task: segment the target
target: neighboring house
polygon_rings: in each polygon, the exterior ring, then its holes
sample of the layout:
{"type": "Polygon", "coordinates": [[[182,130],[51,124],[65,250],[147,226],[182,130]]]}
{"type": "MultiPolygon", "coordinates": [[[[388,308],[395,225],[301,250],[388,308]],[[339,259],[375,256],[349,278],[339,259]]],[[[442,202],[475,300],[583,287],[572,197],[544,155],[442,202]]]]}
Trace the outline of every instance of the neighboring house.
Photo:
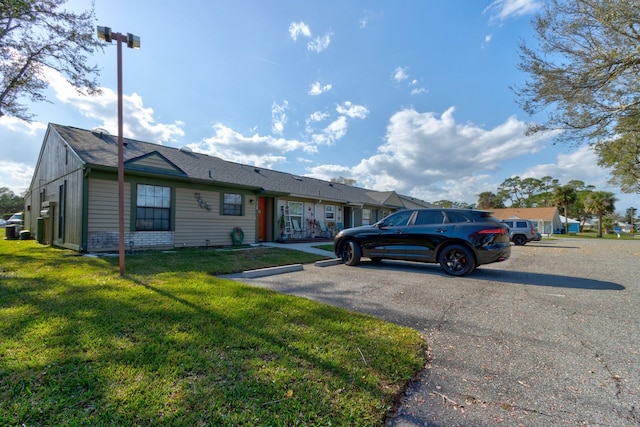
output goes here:
{"type": "Polygon", "coordinates": [[[556,207],[537,207],[535,208],[516,208],[494,209],[490,209],[494,216],[501,220],[517,218],[515,219],[526,219],[532,221],[533,223],[541,234],[549,235],[563,233],[564,225],[560,220],[560,216],[556,207]]]}
{"type": "MultiPolygon", "coordinates": [[[[141,248],[164,248],[227,245],[233,243],[232,232],[240,226],[246,243],[277,240],[282,234],[280,217],[284,214],[300,228],[295,236],[292,229],[286,237],[310,237],[324,232],[331,225],[345,228],[374,222],[391,212],[405,207],[402,197],[393,192],[379,192],[227,161],[195,152],[187,148],[178,149],[130,139],[124,139],[124,197],[125,247],[141,248]]],[[[49,123],[25,202],[25,225],[42,242],[83,252],[112,251],[118,248],[118,221],[117,138],[100,129],[91,131],[49,123]]]]}
{"type": "Polygon", "coordinates": [[[413,197],[399,194],[398,196],[402,202],[403,206],[408,209],[425,208],[432,208],[437,206],[413,197]]]}
{"type": "Polygon", "coordinates": [[[625,222],[621,222],[617,221],[619,222],[615,222],[615,227],[619,227],[622,232],[627,233],[631,233],[635,226],[629,223],[625,222]]]}
{"type": "MultiPolygon", "coordinates": [[[[576,220],[570,218],[569,217],[567,221],[568,227],[568,232],[571,233],[579,233],[580,231],[580,222],[576,220]]],[[[560,214],[560,218],[562,226],[562,230],[564,230],[565,226],[565,217],[561,215],[560,214]]]]}

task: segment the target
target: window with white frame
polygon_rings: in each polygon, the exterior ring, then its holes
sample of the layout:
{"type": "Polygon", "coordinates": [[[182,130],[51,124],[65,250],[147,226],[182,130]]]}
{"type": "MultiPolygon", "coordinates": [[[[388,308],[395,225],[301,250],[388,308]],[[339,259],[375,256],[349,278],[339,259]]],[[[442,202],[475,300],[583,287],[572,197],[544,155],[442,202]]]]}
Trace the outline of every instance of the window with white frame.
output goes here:
{"type": "Polygon", "coordinates": [[[136,219],[135,223],[137,231],[166,231],[170,230],[170,225],[171,191],[170,187],[156,186],[152,185],[138,184],[137,189],[136,219]]]}
{"type": "Polygon", "coordinates": [[[326,205],[325,208],[325,220],[330,221],[335,221],[335,213],[336,207],[332,205],[326,205]]]}
{"type": "Polygon", "coordinates": [[[304,228],[304,224],[302,223],[303,215],[303,202],[288,201],[287,203],[288,205],[290,218],[291,218],[294,229],[298,226],[297,228],[300,229],[304,228]]]}
{"type": "Polygon", "coordinates": [[[223,193],[222,215],[238,216],[242,216],[243,207],[242,203],[243,199],[241,194],[227,193],[223,193]]]}
{"type": "Polygon", "coordinates": [[[369,225],[371,222],[371,209],[363,208],[362,211],[362,225],[369,225]]]}

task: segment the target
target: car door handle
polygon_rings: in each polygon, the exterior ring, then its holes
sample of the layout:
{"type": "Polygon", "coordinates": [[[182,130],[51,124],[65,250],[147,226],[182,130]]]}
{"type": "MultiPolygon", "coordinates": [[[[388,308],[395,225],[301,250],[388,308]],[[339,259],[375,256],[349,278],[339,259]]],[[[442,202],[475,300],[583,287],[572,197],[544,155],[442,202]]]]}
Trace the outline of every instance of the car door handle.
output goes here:
{"type": "Polygon", "coordinates": [[[402,230],[398,230],[397,229],[396,234],[403,234],[403,231],[402,230]]]}
{"type": "Polygon", "coordinates": [[[441,233],[443,233],[447,230],[443,229],[437,229],[436,232],[441,233]]]}

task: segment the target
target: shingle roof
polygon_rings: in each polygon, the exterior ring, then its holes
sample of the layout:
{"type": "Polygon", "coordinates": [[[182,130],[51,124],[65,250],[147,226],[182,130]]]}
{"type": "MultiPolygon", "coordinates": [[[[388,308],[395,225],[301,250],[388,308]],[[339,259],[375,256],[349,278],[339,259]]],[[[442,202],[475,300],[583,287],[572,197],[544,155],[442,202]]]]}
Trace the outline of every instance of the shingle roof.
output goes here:
{"type": "MultiPolygon", "coordinates": [[[[183,178],[204,183],[231,184],[273,194],[288,194],[299,197],[359,205],[386,206],[386,202],[394,192],[378,192],[348,185],[321,180],[223,160],[219,158],[199,153],[186,149],[181,149],[125,138],[124,160],[125,168],[134,161],[156,153],[185,174],[183,178]]],[[[117,168],[117,138],[99,130],[92,131],[56,124],[49,124],[51,128],[63,138],[84,163],[90,166],[117,168]]],[[[176,174],[166,173],[167,176],[176,176],[176,174]]],[[[397,207],[396,203],[389,206],[397,207]]]]}
{"type": "Polygon", "coordinates": [[[494,209],[489,209],[493,214],[496,217],[501,220],[513,218],[536,220],[552,221],[557,211],[557,207],[538,207],[534,208],[516,208],[494,209]]]}

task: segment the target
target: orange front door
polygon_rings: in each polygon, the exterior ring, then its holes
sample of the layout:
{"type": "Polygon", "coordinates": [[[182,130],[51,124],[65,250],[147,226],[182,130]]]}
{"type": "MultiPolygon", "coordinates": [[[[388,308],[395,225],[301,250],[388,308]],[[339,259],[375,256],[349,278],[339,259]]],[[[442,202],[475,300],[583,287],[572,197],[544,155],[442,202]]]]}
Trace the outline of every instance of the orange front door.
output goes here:
{"type": "Polygon", "coordinates": [[[267,218],[266,211],[267,213],[266,204],[266,198],[260,197],[258,200],[258,242],[262,242],[266,241],[266,224],[267,218]]]}

